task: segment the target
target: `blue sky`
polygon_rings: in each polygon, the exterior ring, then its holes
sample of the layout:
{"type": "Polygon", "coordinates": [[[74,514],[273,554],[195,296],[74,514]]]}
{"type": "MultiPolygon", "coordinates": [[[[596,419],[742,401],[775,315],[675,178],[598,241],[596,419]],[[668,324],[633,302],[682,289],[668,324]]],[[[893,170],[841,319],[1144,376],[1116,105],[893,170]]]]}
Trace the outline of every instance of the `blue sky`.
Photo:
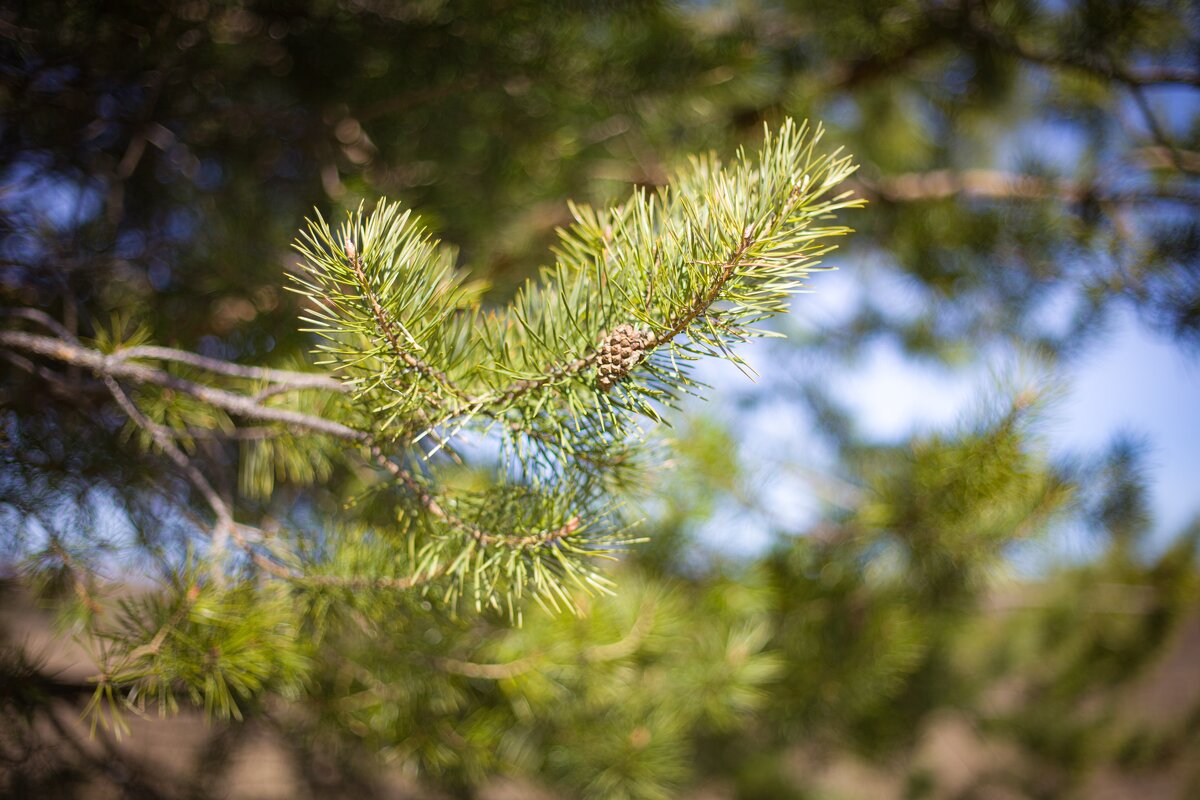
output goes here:
{"type": "MultiPolygon", "coordinates": [[[[1096,456],[1120,434],[1141,443],[1155,526],[1148,549],[1160,549],[1200,513],[1200,350],[1188,351],[1144,326],[1128,308],[1118,308],[1104,330],[1052,371],[1060,390],[1041,429],[1051,456],[1096,456]]],[[[861,432],[879,441],[899,441],[918,431],[946,428],[969,418],[998,375],[1010,374],[1023,359],[1011,351],[987,352],[959,370],[911,360],[895,344],[882,340],[870,345],[865,357],[851,365],[801,360],[808,380],[818,374],[852,413],[861,432]]],[[[773,403],[735,419],[744,460],[766,465],[751,480],[767,507],[768,521],[733,505],[723,508],[700,536],[720,551],[751,554],[768,544],[770,523],[798,529],[817,520],[838,491],[821,472],[833,462],[811,431],[812,421],[797,413],[793,403],[773,403]]],[[[839,253],[829,260],[841,269],[812,276],[813,293],[796,298],[787,327],[823,329],[851,317],[866,293],[888,297],[887,309],[916,312],[929,301],[894,271],[839,253]]],[[[1028,153],[1065,175],[1088,174],[1093,165],[1081,160],[1088,150],[1083,128],[1063,118],[1046,119],[1036,115],[1008,133],[994,132],[991,167],[1019,172],[1028,153]]],[[[1198,94],[1189,88],[1153,86],[1147,92],[1151,107],[1171,138],[1185,137],[1200,110],[1198,94]]],[[[725,420],[738,413],[731,399],[747,379],[732,366],[716,362],[704,364],[699,377],[717,388],[712,413],[725,420]]],[[[1153,140],[1144,117],[1131,96],[1121,97],[1112,146],[1153,140]]],[[[1085,531],[1064,530],[1026,565],[1052,558],[1084,558],[1094,549],[1085,531]]],[[[1065,286],[1043,309],[1047,333],[1068,316],[1073,288],[1065,286]]],[[[741,352],[761,373],[779,369],[770,342],[753,342],[741,352]]],[[[1024,96],[1033,112],[1051,85],[1034,69],[1024,96]]],[[[1100,164],[1100,177],[1117,185],[1128,182],[1123,161],[1100,164]]]]}
{"type": "MultiPolygon", "coordinates": [[[[1049,405],[1041,431],[1052,456],[1097,455],[1116,435],[1129,435],[1142,442],[1155,524],[1150,549],[1160,549],[1200,512],[1200,356],[1147,329],[1130,311],[1119,311],[1105,331],[1053,372],[1060,388],[1049,405]]],[[[743,457],[753,471],[750,480],[767,507],[770,521],[733,504],[723,507],[701,533],[703,541],[724,553],[751,555],[769,543],[768,521],[801,527],[818,520],[839,487],[822,471],[833,462],[812,433],[810,420],[789,403],[769,403],[746,415],[734,411],[733,396],[746,388],[746,377],[731,365],[715,360],[704,363],[700,376],[717,389],[709,411],[722,419],[735,418],[743,457]]],[[[898,441],[915,432],[947,428],[972,417],[980,397],[1022,361],[1011,352],[1001,352],[956,370],[909,359],[894,345],[881,340],[855,365],[837,365],[827,379],[835,397],[854,413],[860,432],[879,441],[898,441]]],[[[861,295],[863,277],[848,268],[814,276],[814,293],[798,297],[792,306],[802,325],[824,326],[849,313],[861,295]]],[[[1085,532],[1065,529],[1039,546],[1032,559],[1023,557],[1023,568],[1035,570],[1048,559],[1087,557],[1092,546],[1085,532]]],[[[775,368],[770,340],[747,344],[742,353],[760,374],[775,368]]],[[[825,370],[830,365],[814,361],[802,369],[825,370]]]]}
{"type": "MultiPolygon", "coordinates": [[[[1120,433],[1145,442],[1145,463],[1156,521],[1156,541],[1162,544],[1200,512],[1200,359],[1145,328],[1129,312],[1121,311],[1102,337],[1070,362],[1060,374],[1066,392],[1050,404],[1044,431],[1052,453],[1095,453],[1120,433]]],[[[988,373],[987,364],[957,373],[909,361],[894,348],[877,349],[860,371],[839,381],[839,397],[857,412],[863,431],[881,439],[898,439],[913,431],[948,426],[968,413],[988,373]]]]}

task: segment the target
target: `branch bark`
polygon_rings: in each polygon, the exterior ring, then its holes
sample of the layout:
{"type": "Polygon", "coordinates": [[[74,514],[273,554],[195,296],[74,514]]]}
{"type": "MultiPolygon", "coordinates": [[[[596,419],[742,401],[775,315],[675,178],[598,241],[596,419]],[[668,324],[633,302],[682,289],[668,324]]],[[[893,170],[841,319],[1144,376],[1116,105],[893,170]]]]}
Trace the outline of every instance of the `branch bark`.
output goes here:
{"type": "MultiPolygon", "coordinates": [[[[62,363],[87,368],[100,378],[108,377],[168,388],[191,395],[213,406],[246,418],[272,422],[331,436],[348,441],[362,442],[367,435],[352,428],[324,418],[290,410],[265,406],[250,397],[204,385],[174,376],[162,370],[131,362],[126,352],[109,355],[60,339],[15,331],[0,331],[0,345],[53,359],[62,363]]],[[[283,371],[272,371],[276,383],[294,388],[328,388],[321,382],[315,382],[304,373],[287,373],[283,371]],[[286,375],[305,376],[294,383],[287,383],[286,375]]],[[[197,366],[212,360],[197,356],[198,361],[185,362],[197,366]]],[[[229,363],[228,368],[238,367],[229,363]]]]}
{"type": "Polygon", "coordinates": [[[316,389],[340,393],[349,392],[345,384],[333,378],[319,374],[241,365],[176,349],[156,346],[138,346],[118,351],[114,356],[122,360],[133,360],[144,359],[177,362],[222,375],[272,383],[289,390],[316,389]]]}
{"type": "Polygon", "coordinates": [[[915,202],[960,197],[1002,200],[1056,200],[1066,202],[1079,202],[1090,199],[1102,204],[1128,205],[1164,202],[1200,206],[1200,193],[1165,187],[1153,187],[1137,190],[1113,190],[1068,179],[1060,179],[983,169],[951,170],[946,169],[920,173],[911,173],[881,178],[870,182],[859,179],[855,188],[865,195],[893,202],[915,202]]]}
{"type": "MultiPolygon", "coordinates": [[[[263,405],[257,399],[189,381],[131,361],[133,357],[158,358],[180,362],[223,375],[244,378],[252,374],[291,389],[332,389],[346,391],[341,383],[317,375],[236,365],[168,348],[131,348],[110,356],[69,341],[17,331],[0,331],[0,345],[91,370],[103,382],[128,418],[149,433],[159,447],[179,467],[200,492],[218,519],[218,528],[213,538],[215,550],[231,535],[259,565],[281,578],[331,583],[335,579],[300,576],[263,557],[241,539],[231,511],[202,473],[192,463],[174,441],[181,435],[192,435],[189,431],[176,432],[147,419],[119,385],[118,378],[173,389],[242,417],[283,424],[293,428],[330,436],[367,447],[375,461],[414,494],[431,515],[466,534],[482,545],[499,545],[523,549],[549,545],[579,530],[582,521],[575,516],[557,528],[525,534],[502,534],[486,531],[445,510],[434,496],[414,475],[391,459],[372,435],[326,418],[263,405]]],[[[390,580],[378,585],[404,589],[421,581],[414,578],[390,580]]]]}

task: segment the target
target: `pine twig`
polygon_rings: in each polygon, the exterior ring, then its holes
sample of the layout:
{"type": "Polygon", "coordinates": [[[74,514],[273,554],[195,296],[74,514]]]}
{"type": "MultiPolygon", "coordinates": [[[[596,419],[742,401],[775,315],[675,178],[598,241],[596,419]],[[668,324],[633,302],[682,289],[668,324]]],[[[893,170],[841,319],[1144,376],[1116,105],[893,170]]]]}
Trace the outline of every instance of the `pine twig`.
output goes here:
{"type": "Polygon", "coordinates": [[[524,535],[497,534],[486,531],[445,510],[434,495],[407,470],[388,457],[382,449],[372,441],[367,445],[376,462],[398,480],[416,496],[423,507],[436,518],[464,533],[482,545],[502,545],[523,549],[548,545],[567,537],[579,529],[581,523],[578,515],[556,528],[524,535]]]}
{"type": "MultiPolygon", "coordinates": [[[[351,238],[346,238],[344,245],[346,255],[363,297],[368,303],[377,326],[394,355],[410,368],[435,380],[454,395],[460,398],[466,398],[465,393],[451,381],[445,373],[432,367],[402,347],[393,322],[383,307],[377,294],[372,287],[363,267],[355,244],[351,238]]],[[[441,404],[434,396],[431,400],[436,406],[441,404]]]]}

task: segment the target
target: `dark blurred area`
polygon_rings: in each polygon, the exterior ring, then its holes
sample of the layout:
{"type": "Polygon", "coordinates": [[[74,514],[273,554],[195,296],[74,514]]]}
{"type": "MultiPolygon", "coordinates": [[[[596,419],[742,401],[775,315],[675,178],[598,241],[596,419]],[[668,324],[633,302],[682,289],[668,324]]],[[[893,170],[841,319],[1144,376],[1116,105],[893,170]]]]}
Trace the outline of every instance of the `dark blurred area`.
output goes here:
{"type": "MultiPolygon", "coordinates": [[[[1026,797],[1187,798],[1194,794],[1200,680],[1194,667],[1200,655],[1200,617],[1193,611],[1165,641],[1133,632],[1164,611],[1151,588],[1109,583],[1055,598],[1041,585],[993,593],[970,622],[973,656],[960,674],[942,674],[922,691],[938,696],[893,734],[904,744],[898,750],[877,739],[867,749],[811,729],[783,751],[765,747],[760,734],[738,743],[708,741],[698,781],[670,792],[680,798],[1022,798],[1026,797]],[[1105,632],[1087,648],[1085,633],[1063,631],[1083,615],[1100,615],[1105,632]],[[979,659],[1016,661],[1006,665],[981,663],[979,659]],[[1143,664],[1137,652],[1153,653],[1143,664]]],[[[412,772],[394,758],[382,758],[311,709],[276,699],[238,723],[214,723],[195,709],[165,719],[132,717],[123,738],[103,729],[91,733],[79,710],[90,700],[88,678],[96,669],[87,652],[54,632],[52,617],[8,590],[2,619],[8,636],[39,656],[32,664],[5,663],[6,700],[32,692],[41,711],[2,736],[4,796],[16,798],[221,798],[255,800],[282,798],[441,798],[462,793],[412,772]]],[[[573,797],[571,788],[549,789],[541,776],[508,769],[481,776],[469,795],[484,800],[573,797]]],[[[872,653],[867,662],[843,660],[824,680],[881,676],[879,645],[891,637],[853,622],[848,626],[872,653]]],[[[892,693],[884,686],[845,687],[861,700],[892,693]]],[[[912,701],[912,687],[891,699],[887,712],[902,714],[912,701]]],[[[608,738],[644,737],[647,727],[636,726],[608,738]]],[[[841,696],[834,703],[861,719],[863,713],[841,696]]],[[[5,714],[29,714],[33,709],[7,706],[5,714]]],[[[616,759],[592,766],[610,768],[616,759]]]]}
{"type": "MultiPolygon", "coordinates": [[[[1147,549],[1153,522],[1143,454],[1125,438],[1099,453],[1054,458],[1039,449],[1030,398],[998,392],[973,426],[887,442],[872,440],[828,391],[828,370],[855,371],[870,344],[885,340],[919,363],[959,366],[1003,347],[1033,353],[1058,368],[1103,343],[1107,324],[1120,312],[1191,354],[1200,333],[1200,14],[1190,2],[751,0],[736,3],[315,0],[309,2],[6,2],[0,15],[0,325],[32,330],[26,308],[48,313],[69,336],[98,341],[117,331],[238,363],[292,367],[309,362],[310,338],[297,329],[297,297],[283,290],[297,228],[316,210],[330,218],[386,195],[412,207],[502,303],[547,260],[571,198],[600,205],[664,183],[690,152],[729,154],[787,116],[817,120],[862,164],[853,188],[871,201],[836,262],[853,267],[860,300],[832,323],[792,326],[757,385],[734,392],[738,411],[792,409],[837,465],[815,482],[822,520],[793,526],[754,506],[753,455],[738,451],[740,417],[685,420],[674,472],[653,490],[645,544],[618,568],[622,594],[582,620],[532,617],[524,629],[441,616],[422,599],[398,600],[382,628],[358,630],[351,611],[342,632],[313,643],[305,692],[268,694],[238,723],[209,723],[191,706],[168,720],[134,718],[128,739],[78,722],[92,695],[93,654],[70,644],[97,588],[79,580],[72,559],[90,559],[117,584],[110,595],[136,595],[161,561],[179,562],[194,498],[160,455],[138,448],[106,394],[19,354],[0,351],[0,557],[5,573],[0,709],[0,791],[13,798],[525,797],[856,798],[1183,798],[1200,796],[1200,619],[1196,523],[1147,549]],[[725,501],[770,541],[752,558],[702,551],[695,538],[725,501]],[[1085,557],[1013,577],[1009,558],[1021,544],[1051,541],[1069,527],[1090,543],[1085,557]],[[488,670],[532,656],[546,653],[553,666],[488,670]]],[[[238,483],[239,446],[201,441],[195,450],[219,489],[262,518],[312,520],[345,512],[356,472],[339,461],[316,487],[280,477],[267,497],[238,483]]],[[[782,469],[813,467],[800,451],[782,469]]]]}

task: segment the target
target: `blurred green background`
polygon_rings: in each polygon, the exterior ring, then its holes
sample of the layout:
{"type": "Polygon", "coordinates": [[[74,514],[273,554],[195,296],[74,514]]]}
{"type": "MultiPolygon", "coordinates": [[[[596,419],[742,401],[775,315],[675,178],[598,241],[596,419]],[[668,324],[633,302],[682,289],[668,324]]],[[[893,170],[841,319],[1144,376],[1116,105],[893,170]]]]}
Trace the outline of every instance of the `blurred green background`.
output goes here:
{"type": "MultiPolygon", "coordinates": [[[[5,569],[0,789],[12,797],[1182,798],[1200,796],[1200,604],[1197,563],[1200,409],[1200,15],[1189,2],[872,2],[470,2],[355,0],[233,2],[63,2],[0,7],[0,306],[42,309],[85,338],[117,319],[147,325],[157,342],[250,364],[292,366],[309,361],[293,295],[282,291],[292,237],[314,206],[328,217],[386,195],[412,206],[502,303],[546,259],[570,198],[602,205],[664,182],[690,152],[729,154],[787,116],[817,120],[862,164],[853,188],[871,202],[847,221],[858,229],[777,327],[789,336],[748,349],[759,381],[713,366],[709,402],[692,404],[674,421],[672,465],[629,501],[650,539],[613,570],[622,588],[577,619],[530,613],[520,630],[492,618],[457,619],[423,598],[372,594],[316,600],[304,613],[338,620],[306,646],[303,688],[269,686],[238,723],[206,725],[195,716],[135,722],[130,739],[75,724],[87,692],[87,653],[69,645],[84,606],[62,560],[31,559],[51,539],[133,591],[180,552],[184,484],[121,434],[123,419],[98,393],[57,394],[19,357],[0,360],[0,553],[5,569]]],[[[277,474],[270,496],[221,485],[249,513],[335,536],[339,517],[379,515],[370,503],[344,509],[354,468],[338,462],[316,488],[277,474]]],[[[212,469],[236,476],[240,449],[212,447],[201,454],[212,469]]]]}

